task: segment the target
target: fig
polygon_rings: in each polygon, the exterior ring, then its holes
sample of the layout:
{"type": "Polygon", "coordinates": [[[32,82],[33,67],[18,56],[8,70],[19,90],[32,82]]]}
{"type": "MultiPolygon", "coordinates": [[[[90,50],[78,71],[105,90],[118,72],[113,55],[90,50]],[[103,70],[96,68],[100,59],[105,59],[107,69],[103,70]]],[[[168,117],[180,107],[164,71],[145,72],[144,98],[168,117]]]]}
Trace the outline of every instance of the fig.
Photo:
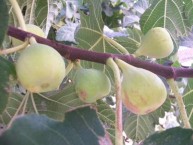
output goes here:
{"type": "Polygon", "coordinates": [[[163,58],[169,56],[172,52],[174,48],[173,42],[170,36],[170,35],[166,29],[161,27],[156,27],[151,29],[145,34],[145,35],[142,39],[141,43],[139,47],[135,53],[136,56],[142,56],[140,55],[147,56],[153,58],[163,58]]]}
{"type": "Polygon", "coordinates": [[[106,74],[100,71],[95,69],[91,69],[79,68],[76,73],[75,82],[75,89],[77,94],[82,101],[86,103],[92,103],[96,102],[96,100],[100,99],[106,96],[110,93],[111,89],[111,83],[109,79],[106,74]]]}
{"type": "Polygon", "coordinates": [[[42,44],[41,44],[36,43],[29,46],[21,52],[21,53],[16,63],[16,71],[18,79],[22,86],[28,90],[29,91],[35,93],[45,92],[54,90],[58,89],[58,88],[63,80],[65,75],[65,63],[62,57],[56,50],[49,46],[42,44]]]}
{"type": "Polygon", "coordinates": [[[123,103],[126,107],[129,110],[133,113],[140,115],[144,115],[149,113],[155,110],[161,106],[165,101],[167,97],[167,91],[165,86],[161,79],[155,74],[147,70],[140,68],[135,67],[121,60],[116,60],[117,65],[121,68],[123,77],[123,79],[121,83],[122,88],[121,89],[121,95],[123,103]]]}
{"type": "MultiPolygon", "coordinates": [[[[44,37],[45,39],[45,35],[42,29],[39,27],[33,24],[26,24],[26,28],[27,30],[26,31],[37,35],[41,37],[44,37]]],[[[13,37],[11,37],[12,43],[13,46],[17,46],[22,44],[22,41],[17,39],[13,37]]]]}

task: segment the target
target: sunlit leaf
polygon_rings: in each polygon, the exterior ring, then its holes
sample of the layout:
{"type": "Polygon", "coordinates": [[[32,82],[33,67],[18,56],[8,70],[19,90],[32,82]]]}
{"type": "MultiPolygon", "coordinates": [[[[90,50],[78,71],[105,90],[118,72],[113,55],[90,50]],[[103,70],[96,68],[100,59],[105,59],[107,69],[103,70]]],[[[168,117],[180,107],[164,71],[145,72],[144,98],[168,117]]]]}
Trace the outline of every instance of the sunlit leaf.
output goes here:
{"type": "Polygon", "coordinates": [[[153,112],[146,115],[138,115],[132,114],[132,113],[125,110],[124,113],[124,128],[125,132],[129,138],[130,138],[136,141],[139,141],[144,139],[151,134],[154,133],[154,128],[157,123],[158,125],[159,117],[164,117],[165,113],[165,111],[169,111],[170,109],[170,101],[167,99],[163,105],[159,108],[153,112]]]}

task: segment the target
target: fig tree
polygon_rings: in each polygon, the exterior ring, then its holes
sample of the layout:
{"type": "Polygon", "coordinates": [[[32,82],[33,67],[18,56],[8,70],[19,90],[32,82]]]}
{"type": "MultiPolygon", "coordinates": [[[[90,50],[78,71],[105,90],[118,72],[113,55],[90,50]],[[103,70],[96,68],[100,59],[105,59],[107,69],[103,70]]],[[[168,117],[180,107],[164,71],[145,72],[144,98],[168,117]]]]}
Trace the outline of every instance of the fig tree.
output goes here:
{"type": "Polygon", "coordinates": [[[77,94],[82,101],[88,103],[92,103],[96,102],[96,100],[100,99],[106,96],[110,93],[111,87],[111,83],[109,79],[106,74],[98,70],[94,69],[87,69],[81,68],[79,69],[78,69],[76,74],[75,81],[75,89],[77,94]]]}
{"type": "Polygon", "coordinates": [[[141,43],[138,50],[135,53],[136,56],[140,56],[142,55],[147,56],[153,58],[163,58],[169,56],[172,52],[174,48],[173,42],[168,31],[164,28],[159,27],[155,27],[155,28],[150,29],[145,35],[142,39],[141,43]]]}
{"type": "MultiPolygon", "coordinates": [[[[42,29],[39,27],[33,24],[26,24],[26,28],[27,30],[26,31],[37,35],[41,37],[45,37],[45,35],[42,29]]],[[[22,41],[17,39],[13,37],[11,38],[12,40],[12,44],[13,46],[17,46],[22,44],[22,41]]]]}
{"type": "Polygon", "coordinates": [[[121,60],[116,60],[116,61],[118,65],[121,69],[123,74],[123,79],[121,84],[122,86],[122,92],[121,90],[123,103],[125,105],[127,109],[136,114],[141,115],[147,114],[155,110],[159,107],[165,102],[167,95],[166,87],[165,86],[161,79],[155,74],[147,70],[140,68],[135,67],[121,60]]]}
{"type": "Polygon", "coordinates": [[[28,91],[36,93],[50,91],[58,89],[59,86],[64,78],[65,74],[65,65],[64,61],[62,57],[56,50],[49,46],[42,44],[41,44],[35,43],[37,44],[32,44],[22,51],[16,63],[16,70],[18,79],[22,86],[28,90],[28,91]]]}

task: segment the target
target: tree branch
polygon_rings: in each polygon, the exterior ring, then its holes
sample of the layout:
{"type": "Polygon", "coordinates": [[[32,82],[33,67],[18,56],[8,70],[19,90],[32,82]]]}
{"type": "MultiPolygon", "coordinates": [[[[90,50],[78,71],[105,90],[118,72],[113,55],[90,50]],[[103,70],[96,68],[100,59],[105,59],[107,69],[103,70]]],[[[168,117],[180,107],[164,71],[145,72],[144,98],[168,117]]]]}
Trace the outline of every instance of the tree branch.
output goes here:
{"type": "Polygon", "coordinates": [[[27,37],[35,36],[37,42],[48,45],[54,48],[63,56],[67,59],[74,61],[74,60],[78,59],[95,62],[97,63],[106,64],[107,59],[111,57],[114,58],[118,58],[134,66],[146,69],[156,74],[164,77],[167,79],[173,78],[175,79],[179,77],[185,77],[190,78],[188,77],[193,77],[193,69],[187,68],[176,68],[168,66],[164,66],[159,64],[154,63],[145,61],[135,58],[131,55],[116,54],[108,53],[103,53],[85,50],[70,46],[66,45],[47,39],[38,36],[11,26],[9,26],[7,34],[11,36],[24,41],[27,37]]]}

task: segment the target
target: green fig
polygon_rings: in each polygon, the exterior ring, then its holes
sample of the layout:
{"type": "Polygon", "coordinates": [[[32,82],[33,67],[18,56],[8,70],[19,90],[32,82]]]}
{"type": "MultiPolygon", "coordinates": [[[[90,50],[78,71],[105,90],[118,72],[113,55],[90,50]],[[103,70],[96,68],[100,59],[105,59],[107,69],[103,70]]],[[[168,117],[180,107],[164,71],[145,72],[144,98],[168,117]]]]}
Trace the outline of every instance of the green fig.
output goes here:
{"type": "MultiPolygon", "coordinates": [[[[45,35],[42,29],[39,27],[33,24],[26,24],[26,28],[27,30],[26,31],[37,35],[41,37],[44,37],[45,39],[45,35]]],[[[22,41],[17,39],[13,37],[11,37],[12,43],[13,46],[17,46],[22,44],[23,42],[22,41]]]]}
{"type": "Polygon", "coordinates": [[[106,74],[98,70],[94,69],[87,69],[81,68],[79,69],[78,69],[76,74],[75,81],[75,89],[77,94],[82,101],[86,103],[92,103],[96,102],[96,100],[100,99],[106,96],[110,93],[111,89],[111,83],[109,79],[106,74]]]}
{"type": "Polygon", "coordinates": [[[116,62],[121,69],[123,74],[123,79],[121,85],[122,86],[121,90],[121,94],[123,102],[127,109],[136,114],[140,115],[144,115],[149,113],[155,110],[161,106],[165,101],[167,96],[167,91],[165,86],[161,79],[155,74],[147,70],[140,68],[135,67],[121,60],[116,59],[116,62]]]}
{"type": "Polygon", "coordinates": [[[58,89],[59,86],[63,80],[65,75],[65,65],[64,61],[62,57],[56,50],[49,46],[42,44],[40,44],[36,43],[29,46],[21,52],[21,53],[16,63],[16,71],[19,82],[21,83],[23,87],[27,89],[28,91],[36,93],[50,91],[58,89]]]}
{"type": "Polygon", "coordinates": [[[147,56],[153,58],[163,58],[169,56],[172,52],[174,48],[173,42],[168,31],[164,28],[159,27],[155,27],[155,28],[150,29],[145,35],[143,38],[138,50],[134,53],[136,56],[140,56],[142,55],[147,56]]]}

